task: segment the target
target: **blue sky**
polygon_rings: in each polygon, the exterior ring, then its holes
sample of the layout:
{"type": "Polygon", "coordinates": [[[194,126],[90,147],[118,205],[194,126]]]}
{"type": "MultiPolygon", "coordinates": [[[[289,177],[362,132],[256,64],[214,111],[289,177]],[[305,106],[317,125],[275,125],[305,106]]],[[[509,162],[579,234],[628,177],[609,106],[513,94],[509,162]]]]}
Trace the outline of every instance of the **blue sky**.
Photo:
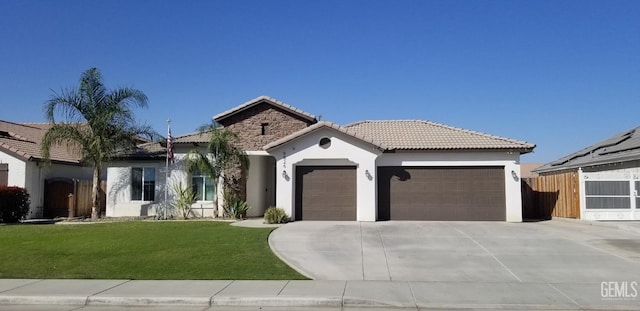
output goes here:
{"type": "Polygon", "coordinates": [[[426,1],[347,1],[343,0],[291,1],[58,1],[0,0],[0,119],[18,122],[43,121],[42,104],[54,91],[77,85],[81,71],[98,66],[109,87],[130,86],[143,90],[150,99],[150,108],[138,112],[139,119],[166,134],[166,119],[171,117],[173,134],[192,132],[197,126],[209,122],[211,116],[260,95],[268,95],[340,125],[364,119],[422,119],[532,142],[538,145],[534,153],[523,157],[523,162],[547,162],[612,135],[639,125],[640,89],[640,1],[426,1]]]}

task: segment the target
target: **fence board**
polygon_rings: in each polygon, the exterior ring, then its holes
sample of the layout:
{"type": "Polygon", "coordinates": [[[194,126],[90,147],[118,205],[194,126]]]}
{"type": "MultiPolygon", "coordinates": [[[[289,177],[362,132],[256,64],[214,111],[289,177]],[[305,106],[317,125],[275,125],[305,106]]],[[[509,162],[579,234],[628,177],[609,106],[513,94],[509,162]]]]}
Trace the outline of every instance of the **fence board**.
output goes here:
{"type": "Polygon", "coordinates": [[[8,184],[8,164],[6,163],[0,163],[0,186],[7,186],[8,184]]]}
{"type": "MultiPolygon", "coordinates": [[[[91,216],[92,204],[92,186],[93,184],[91,180],[78,180],[75,184],[75,216],[91,216]]],[[[103,211],[106,203],[105,191],[106,193],[106,181],[101,181],[100,186],[100,205],[103,211]]]]}
{"type": "Polygon", "coordinates": [[[580,218],[580,207],[579,180],[577,172],[566,172],[555,174],[522,179],[522,195],[523,217],[530,219],[548,219],[555,217],[580,218]]]}

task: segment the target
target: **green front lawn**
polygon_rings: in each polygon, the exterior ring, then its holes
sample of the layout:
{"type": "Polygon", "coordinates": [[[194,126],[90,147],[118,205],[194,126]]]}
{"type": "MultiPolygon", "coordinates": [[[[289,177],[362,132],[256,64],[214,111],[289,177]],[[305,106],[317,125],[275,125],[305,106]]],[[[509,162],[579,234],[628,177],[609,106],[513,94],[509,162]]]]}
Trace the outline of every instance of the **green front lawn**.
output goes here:
{"type": "Polygon", "coordinates": [[[177,222],[173,221],[159,222],[132,222],[67,225],[16,225],[0,226],[0,278],[93,278],[116,279],[305,279],[278,259],[269,248],[267,239],[272,228],[248,228],[234,227],[222,222],[177,222]]]}

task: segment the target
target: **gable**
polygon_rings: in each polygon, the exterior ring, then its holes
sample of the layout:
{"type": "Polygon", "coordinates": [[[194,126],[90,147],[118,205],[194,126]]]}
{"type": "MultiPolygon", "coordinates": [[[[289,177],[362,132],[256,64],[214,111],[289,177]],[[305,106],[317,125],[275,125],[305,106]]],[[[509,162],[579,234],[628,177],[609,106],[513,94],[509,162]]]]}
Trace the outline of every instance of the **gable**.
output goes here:
{"type": "Polygon", "coordinates": [[[238,146],[246,151],[260,151],[264,145],[289,135],[307,127],[315,122],[315,119],[310,120],[277,105],[274,105],[267,101],[262,101],[217,120],[224,127],[237,135],[239,139],[238,146]]]}

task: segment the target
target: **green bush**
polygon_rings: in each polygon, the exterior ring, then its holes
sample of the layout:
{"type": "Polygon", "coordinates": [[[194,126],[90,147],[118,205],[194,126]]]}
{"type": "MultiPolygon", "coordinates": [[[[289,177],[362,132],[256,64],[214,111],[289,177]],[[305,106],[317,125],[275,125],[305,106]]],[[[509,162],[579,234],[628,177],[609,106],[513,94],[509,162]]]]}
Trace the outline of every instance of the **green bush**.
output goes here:
{"type": "Polygon", "coordinates": [[[282,208],[273,207],[269,207],[265,212],[264,217],[265,223],[270,224],[276,224],[285,223],[289,221],[290,219],[288,215],[286,213],[282,208]]]}
{"type": "Polygon", "coordinates": [[[196,203],[196,197],[194,192],[192,188],[185,186],[180,182],[173,184],[173,190],[176,196],[173,202],[172,201],[172,206],[176,208],[178,212],[180,217],[187,220],[191,213],[192,204],[196,203]]]}
{"type": "Polygon", "coordinates": [[[230,192],[225,191],[223,195],[224,197],[224,202],[223,207],[225,215],[226,216],[233,219],[242,219],[246,218],[246,214],[251,207],[249,206],[247,202],[239,198],[234,194],[230,192]]]}
{"type": "Polygon", "coordinates": [[[23,219],[29,210],[30,201],[28,192],[24,188],[11,186],[12,187],[0,186],[0,222],[9,223],[17,222],[18,220],[23,219]]]}

